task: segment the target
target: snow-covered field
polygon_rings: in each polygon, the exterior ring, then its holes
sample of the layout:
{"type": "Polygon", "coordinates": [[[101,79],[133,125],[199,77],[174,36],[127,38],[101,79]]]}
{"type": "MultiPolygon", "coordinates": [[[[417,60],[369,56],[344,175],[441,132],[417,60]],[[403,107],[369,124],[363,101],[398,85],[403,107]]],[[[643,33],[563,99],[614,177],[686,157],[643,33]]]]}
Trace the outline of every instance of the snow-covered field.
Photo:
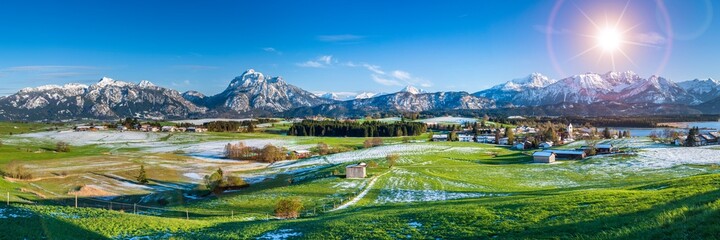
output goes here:
{"type": "Polygon", "coordinates": [[[460,124],[468,122],[473,123],[478,121],[479,120],[474,118],[454,117],[435,117],[437,118],[432,118],[424,119],[420,120],[420,122],[429,123],[456,123],[460,124]]]}
{"type": "Polygon", "coordinates": [[[296,232],[295,230],[291,229],[279,229],[281,230],[277,230],[269,232],[268,232],[257,238],[257,239],[270,240],[281,240],[288,239],[292,237],[298,237],[302,236],[302,232],[296,232]]]}
{"type": "Polygon", "coordinates": [[[236,122],[240,122],[252,120],[251,118],[236,119],[218,118],[209,118],[207,119],[193,119],[183,120],[171,121],[174,123],[190,123],[196,125],[202,125],[205,123],[219,121],[233,122],[232,121],[236,122]]]}

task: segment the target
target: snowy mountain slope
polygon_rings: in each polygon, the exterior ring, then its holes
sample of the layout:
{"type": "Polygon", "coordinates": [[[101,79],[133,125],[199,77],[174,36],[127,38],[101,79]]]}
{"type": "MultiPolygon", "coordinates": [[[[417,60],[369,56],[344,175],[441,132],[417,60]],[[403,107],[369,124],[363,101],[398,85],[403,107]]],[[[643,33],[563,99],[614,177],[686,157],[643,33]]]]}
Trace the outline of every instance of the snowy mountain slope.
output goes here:
{"type": "Polygon", "coordinates": [[[98,82],[90,86],[79,84],[68,84],[63,86],[51,85],[34,88],[24,88],[17,93],[6,97],[0,100],[0,119],[13,120],[59,120],[83,118],[89,118],[108,119],[124,117],[140,117],[179,118],[206,113],[207,108],[199,107],[184,99],[177,91],[156,86],[147,81],[136,84],[114,80],[110,78],[104,77],[98,82]]]}
{"type": "Polygon", "coordinates": [[[681,82],[677,84],[687,92],[693,95],[701,101],[705,102],[711,100],[715,98],[720,97],[720,81],[715,80],[710,78],[703,80],[697,79],[681,82]]]}

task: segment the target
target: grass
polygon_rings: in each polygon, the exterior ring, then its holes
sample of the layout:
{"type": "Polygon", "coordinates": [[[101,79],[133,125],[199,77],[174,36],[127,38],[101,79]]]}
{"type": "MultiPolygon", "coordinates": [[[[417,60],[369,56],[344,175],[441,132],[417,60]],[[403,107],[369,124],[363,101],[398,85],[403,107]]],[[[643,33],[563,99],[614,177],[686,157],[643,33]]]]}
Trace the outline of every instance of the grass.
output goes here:
{"type": "MultiPolygon", "coordinates": [[[[192,184],[182,174],[188,171],[203,174],[211,172],[219,166],[238,166],[234,163],[210,165],[179,153],[149,153],[141,149],[109,149],[96,145],[74,146],[70,153],[54,153],[53,143],[12,137],[0,150],[0,166],[12,160],[26,161],[41,176],[52,176],[50,169],[73,167],[68,174],[73,176],[34,182],[11,182],[0,179],[0,195],[10,192],[14,202],[35,201],[38,205],[0,205],[0,230],[11,238],[92,239],[141,237],[187,239],[241,239],[256,238],[272,232],[299,233],[296,237],[310,239],[387,239],[408,238],[431,239],[521,238],[606,239],[720,239],[720,227],[716,224],[720,218],[720,168],[716,165],[685,165],[659,169],[633,167],[639,156],[600,156],[581,161],[561,161],[557,164],[531,164],[530,151],[517,151],[494,145],[452,142],[403,143],[403,138],[383,138],[387,148],[402,144],[414,145],[413,152],[403,152],[396,166],[389,168],[384,158],[358,158],[349,162],[282,169],[258,169],[227,173],[266,176],[266,180],[239,191],[188,202],[182,200],[182,192],[167,191],[155,195],[178,198],[167,207],[174,213],[156,217],[105,210],[40,205],[54,201],[51,192],[63,194],[90,178],[107,180],[107,173],[132,181],[140,164],[145,164],[152,184],[192,184]],[[375,161],[381,166],[368,169],[369,176],[379,176],[366,195],[355,204],[344,210],[324,213],[320,211],[348,201],[366,188],[371,179],[346,179],[332,174],[335,170],[343,172],[346,164],[375,161]],[[306,217],[295,220],[265,220],[279,199],[299,197],[304,204],[306,217]],[[44,193],[49,199],[44,199],[24,189],[44,193]],[[182,219],[185,210],[192,212],[191,220],[182,219]],[[226,215],[233,210],[235,219],[226,215]]],[[[174,144],[253,139],[279,139],[298,145],[312,145],[323,141],[332,147],[361,148],[365,138],[298,137],[259,132],[245,133],[169,134],[158,140],[174,144]]],[[[125,194],[124,200],[135,203],[148,192],[122,190],[122,185],[113,185],[112,190],[125,194]]],[[[429,137],[422,135],[410,139],[425,140],[429,137]]]]}

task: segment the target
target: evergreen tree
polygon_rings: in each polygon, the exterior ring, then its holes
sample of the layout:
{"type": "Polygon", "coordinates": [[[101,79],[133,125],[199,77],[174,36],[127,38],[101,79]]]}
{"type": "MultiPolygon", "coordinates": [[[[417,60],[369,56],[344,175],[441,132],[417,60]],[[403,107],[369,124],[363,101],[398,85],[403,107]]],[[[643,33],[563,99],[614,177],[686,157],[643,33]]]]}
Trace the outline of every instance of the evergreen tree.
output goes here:
{"type": "Polygon", "coordinates": [[[137,181],[138,182],[142,184],[147,184],[149,182],[147,178],[145,169],[144,168],[144,164],[140,166],[140,168],[139,173],[136,179],[137,181]]]}

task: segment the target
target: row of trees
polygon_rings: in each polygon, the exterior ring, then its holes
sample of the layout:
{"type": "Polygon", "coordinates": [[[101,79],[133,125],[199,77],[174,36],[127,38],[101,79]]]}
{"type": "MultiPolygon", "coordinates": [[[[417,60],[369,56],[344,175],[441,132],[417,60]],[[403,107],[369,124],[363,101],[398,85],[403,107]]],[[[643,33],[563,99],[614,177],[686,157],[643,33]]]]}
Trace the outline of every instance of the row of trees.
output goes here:
{"type": "Polygon", "coordinates": [[[427,131],[427,124],[416,122],[400,122],[388,123],[372,121],[361,123],[349,121],[321,121],[306,120],[292,125],[288,131],[288,135],[301,136],[322,136],[345,137],[385,137],[408,136],[417,136],[427,131]]]}
{"type": "Polygon", "coordinates": [[[294,153],[287,154],[285,149],[269,144],[266,145],[262,148],[256,148],[248,146],[243,142],[239,142],[236,144],[228,143],[225,148],[225,156],[230,159],[243,160],[247,160],[260,161],[269,163],[273,163],[279,161],[288,159],[291,160],[297,159],[294,153]]]}
{"type": "Polygon", "coordinates": [[[216,121],[205,123],[204,127],[208,129],[208,131],[215,132],[254,132],[255,128],[256,122],[252,120],[240,121],[242,122],[234,121],[216,121]]]}

